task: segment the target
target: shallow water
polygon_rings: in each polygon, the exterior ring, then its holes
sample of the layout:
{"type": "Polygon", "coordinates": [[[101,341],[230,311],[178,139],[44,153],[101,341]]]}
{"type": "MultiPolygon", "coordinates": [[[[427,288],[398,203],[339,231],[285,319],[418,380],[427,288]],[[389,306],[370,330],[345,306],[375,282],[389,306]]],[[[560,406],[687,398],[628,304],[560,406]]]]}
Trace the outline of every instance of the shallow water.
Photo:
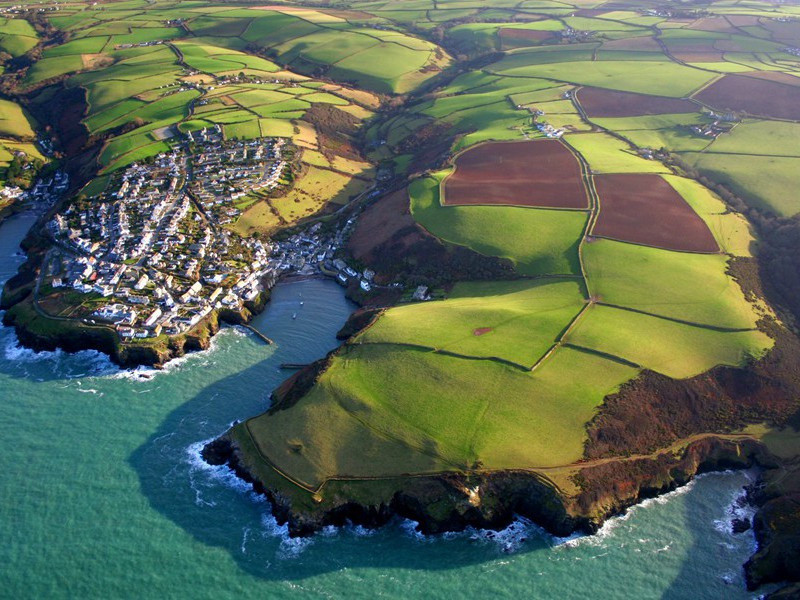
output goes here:
{"type": "MultiPolygon", "coordinates": [[[[211,350],[175,361],[164,372],[122,372],[97,352],[37,354],[19,347],[11,329],[0,329],[0,540],[0,596],[11,598],[151,598],[292,597],[368,597],[443,598],[494,595],[546,598],[747,598],[740,566],[753,550],[752,534],[731,535],[729,523],[742,489],[752,475],[746,473],[708,474],[682,489],[632,509],[625,517],[613,519],[595,536],[559,541],[521,520],[502,533],[474,532],[430,538],[417,535],[411,522],[397,522],[375,533],[353,527],[302,540],[290,540],[269,514],[268,505],[222,467],[208,467],[197,455],[204,442],[225,431],[231,422],[265,410],[270,392],[286,375],[279,363],[314,361],[336,346],[335,334],[352,309],[335,283],[314,280],[279,285],[267,310],[253,323],[277,342],[269,347],[241,329],[228,328],[215,338],[211,350]]],[[[0,281],[12,276],[21,261],[16,246],[34,219],[22,215],[0,227],[0,281]]]]}

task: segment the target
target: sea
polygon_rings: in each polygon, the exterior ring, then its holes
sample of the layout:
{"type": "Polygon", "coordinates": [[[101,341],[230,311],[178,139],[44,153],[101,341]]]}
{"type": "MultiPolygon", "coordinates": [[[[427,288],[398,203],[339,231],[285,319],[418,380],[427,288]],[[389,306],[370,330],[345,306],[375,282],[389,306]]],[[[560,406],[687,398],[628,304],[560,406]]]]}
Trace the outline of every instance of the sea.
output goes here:
{"type": "MultiPolygon", "coordinates": [[[[252,324],[276,342],[270,347],[242,328],[228,327],[214,338],[211,349],[170,362],[164,370],[121,370],[99,352],[36,352],[20,347],[12,329],[0,328],[0,598],[144,598],[417,598],[494,597],[580,599],[631,598],[741,599],[757,597],[745,589],[741,565],[756,548],[752,532],[732,534],[731,518],[753,514],[743,502],[743,489],[756,475],[750,471],[708,474],[673,492],[646,502],[607,522],[597,535],[554,538],[523,518],[501,532],[475,530],[429,537],[417,533],[413,522],[399,519],[376,532],[353,526],[329,530],[309,539],[292,539],[271,515],[269,504],[224,467],[211,467],[200,459],[200,449],[236,421],[266,410],[270,393],[287,375],[279,364],[312,362],[337,346],[335,334],[354,308],[334,282],[313,279],[278,284],[268,307],[252,324]]],[[[0,282],[12,276],[24,259],[17,247],[36,217],[23,213],[0,225],[0,282]]]]}

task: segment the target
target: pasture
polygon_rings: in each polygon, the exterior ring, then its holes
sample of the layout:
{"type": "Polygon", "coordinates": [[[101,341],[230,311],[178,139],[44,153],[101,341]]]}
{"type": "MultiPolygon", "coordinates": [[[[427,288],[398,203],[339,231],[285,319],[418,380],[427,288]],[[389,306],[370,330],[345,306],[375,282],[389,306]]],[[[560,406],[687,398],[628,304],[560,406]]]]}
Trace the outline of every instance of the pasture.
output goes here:
{"type": "Polygon", "coordinates": [[[578,242],[588,218],[587,214],[577,211],[553,210],[498,206],[441,206],[439,199],[439,187],[444,174],[440,173],[435,176],[415,180],[409,188],[412,214],[417,222],[434,235],[449,242],[467,247],[482,254],[511,259],[520,274],[534,276],[579,273],[577,250],[578,242]]]}

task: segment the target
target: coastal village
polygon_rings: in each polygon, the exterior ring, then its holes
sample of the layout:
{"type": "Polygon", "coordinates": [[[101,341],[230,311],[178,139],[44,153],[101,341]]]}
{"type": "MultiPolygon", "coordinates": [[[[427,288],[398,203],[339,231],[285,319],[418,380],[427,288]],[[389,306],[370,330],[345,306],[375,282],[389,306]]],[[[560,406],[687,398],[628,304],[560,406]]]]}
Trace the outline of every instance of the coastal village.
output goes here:
{"type": "Polygon", "coordinates": [[[85,324],[114,326],[122,342],[188,332],[215,309],[240,313],[254,304],[263,291],[270,288],[282,273],[310,274],[323,273],[346,285],[358,279],[362,289],[369,291],[374,273],[358,273],[336,256],[355,220],[334,233],[323,233],[319,223],[282,241],[241,237],[224,227],[239,218],[237,204],[250,193],[271,191],[291,179],[292,145],[284,138],[268,138],[246,141],[225,140],[219,127],[191,132],[169,153],[160,154],[149,164],[134,164],[114,176],[104,192],[74,201],[48,223],[47,228],[55,243],[48,254],[36,298],[63,298],[64,312],[58,316],[82,320],[85,324]]]}

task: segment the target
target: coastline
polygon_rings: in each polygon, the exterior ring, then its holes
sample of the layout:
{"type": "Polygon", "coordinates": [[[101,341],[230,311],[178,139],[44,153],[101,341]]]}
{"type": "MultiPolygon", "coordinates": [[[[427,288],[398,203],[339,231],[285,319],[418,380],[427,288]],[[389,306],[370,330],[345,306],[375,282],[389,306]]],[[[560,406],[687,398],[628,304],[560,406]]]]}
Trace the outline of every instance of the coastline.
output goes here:
{"type": "MultiPolygon", "coordinates": [[[[269,510],[280,526],[286,527],[290,538],[315,536],[330,527],[358,526],[376,530],[397,517],[414,521],[418,532],[424,535],[438,535],[473,528],[500,532],[521,516],[556,537],[597,533],[609,519],[623,515],[632,507],[674,491],[692,482],[697,476],[707,473],[758,468],[758,482],[744,489],[748,504],[756,509],[752,522],[730,524],[754,529],[757,547],[743,567],[748,590],[755,590],[764,584],[796,581],[800,557],[796,536],[775,533],[776,527],[791,509],[793,498],[763,492],[771,480],[787,468],[758,440],[733,441],[714,436],[689,444],[681,454],[638,460],[629,469],[617,469],[618,477],[604,485],[589,487],[577,495],[567,494],[537,472],[511,470],[488,473],[444,473],[383,480],[339,480],[326,482],[324,493],[310,494],[255,465],[240,447],[240,422],[227,433],[205,445],[201,451],[202,460],[213,466],[224,465],[241,481],[269,501],[269,510]]],[[[791,594],[797,589],[791,583],[784,589],[791,594]]]]}
{"type": "Polygon", "coordinates": [[[20,344],[35,351],[53,351],[57,349],[72,353],[88,350],[94,350],[107,354],[112,362],[123,368],[149,367],[162,368],[170,361],[191,352],[202,351],[210,347],[211,339],[219,332],[221,324],[235,325],[246,324],[263,311],[270,299],[272,289],[265,287],[255,299],[245,304],[241,311],[233,311],[229,309],[215,309],[190,330],[180,335],[139,343],[122,342],[116,332],[111,327],[99,326],[94,327],[78,322],[72,323],[48,318],[36,313],[30,300],[30,294],[15,298],[16,302],[4,302],[3,325],[14,328],[20,344]],[[53,323],[59,323],[58,328],[47,327],[53,323]]]}
{"type": "Polygon", "coordinates": [[[241,447],[238,423],[232,431],[209,443],[202,450],[202,458],[210,465],[227,465],[237,476],[270,501],[273,514],[281,525],[286,524],[291,537],[310,536],[331,525],[338,526],[350,523],[368,528],[382,527],[394,516],[416,520],[420,532],[427,535],[462,531],[468,527],[495,530],[506,528],[517,516],[527,518],[554,536],[565,537],[575,533],[594,534],[610,518],[624,513],[629,508],[643,501],[672,491],[688,483],[698,474],[733,469],[744,469],[772,464],[763,446],[753,440],[742,443],[711,437],[691,444],[677,457],[638,460],[624,479],[613,482],[607,487],[593,487],[572,495],[561,490],[541,472],[518,470],[464,473],[453,472],[378,480],[331,480],[311,498],[304,498],[289,486],[278,484],[250,461],[241,447]],[[347,491],[353,492],[355,500],[344,496],[347,491]]]}

